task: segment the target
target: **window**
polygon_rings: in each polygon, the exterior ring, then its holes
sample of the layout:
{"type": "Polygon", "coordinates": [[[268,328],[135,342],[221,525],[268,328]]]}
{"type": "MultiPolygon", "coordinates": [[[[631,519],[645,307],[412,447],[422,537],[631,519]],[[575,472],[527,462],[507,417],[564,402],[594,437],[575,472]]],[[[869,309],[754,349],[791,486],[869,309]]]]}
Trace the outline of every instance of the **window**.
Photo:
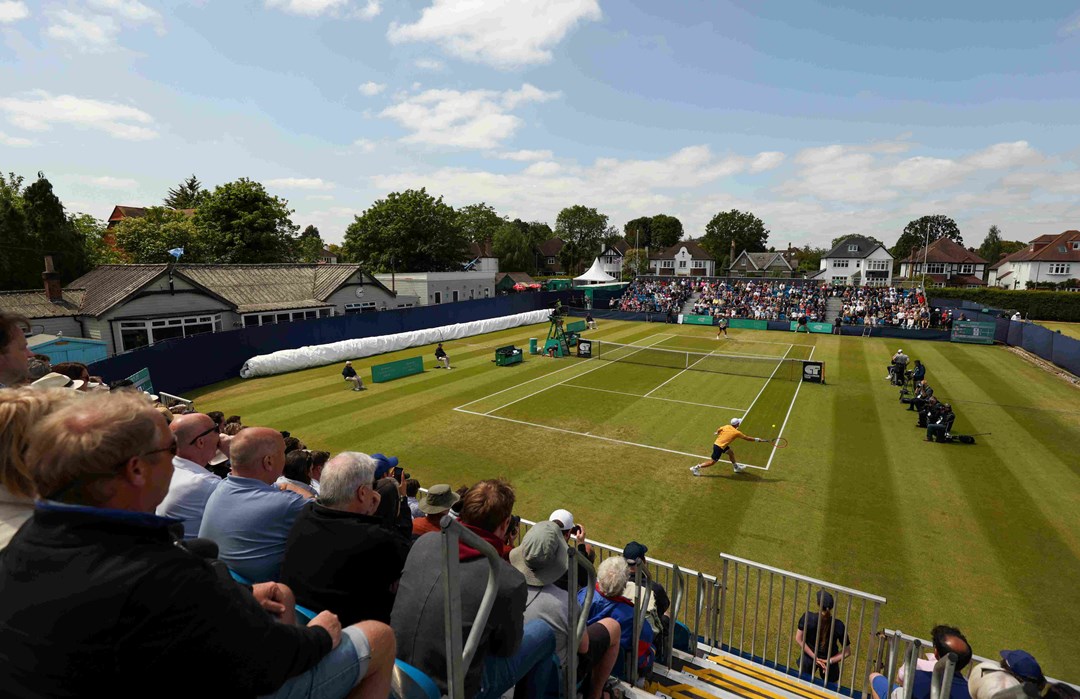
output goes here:
{"type": "Polygon", "coordinates": [[[833,276],[832,279],[832,284],[840,286],[846,285],[848,281],[848,277],[844,276],[833,276]]]}
{"type": "Polygon", "coordinates": [[[474,294],[475,290],[470,288],[469,291],[469,297],[470,299],[474,299],[475,298],[474,294]]]}
{"type": "Polygon", "coordinates": [[[848,268],[850,260],[846,259],[837,259],[833,261],[833,268],[848,268]]]}
{"type": "Polygon", "coordinates": [[[440,292],[434,292],[433,296],[434,302],[434,304],[441,304],[442,302],[442,293],[440,292]]]}
{"type": "Polygon", "coordinates": [[[674,268],[674,260],[660,260],[660,268],[674,268]]]}
{"type": "Polygon", "coordinates": [[[850,252],[857,252],[858,250],[858,245],[856,244],[849,244],[846,249],[850,252]]]}
{"type": "Polygon", "coordinates": [[[679,268],[684,269],[687,267],[687,261],[685,260],[679,260],[679,268]]]}
{"type": "Polygon", "coordinates": [[[1080,241],[1073,241],[1072,244],[1072,249],[1075,250],[1080,250],[1080,241]]]}
{"type": "Polygon", "coordinates": [[[605,262],[610,265],[612,265],[616,263],[616,256],[612,255],[609,255],[605,257],[605,262]]]}
{"type": "Polygon", "coordinates": [[[459,301],[459,291],[455,290],[453,291],[452,292],[452,302],[456,302],[459,301]]]}
{"type": "Polygon", "coordinates": [[[287,322],[333,316],[333,308],[308,308],[270,313],[260,313],[246,314],[242,316],[242,326],[247,327],[272,324],[280,322],[287,322]]]}
{"type": "Polygon", "coordinates": [[[487,298],[490,296],[490,288],[485,286],[484,291],[484,297],[487,298]]]}
{"type": "Polygon", "coordinates": [[[344,309],[346,315],[349,315],[359,313],[374,312],[378,310],[376,302],[371,301],[369,302],[355,303],[345,304],[344,309]]]}
{"type": "Polygon", "coordinates": [[[1050,265],[1048,273],[1052,275],[1064,275],[1070,273],[1070,264],[1066,263],[1054,263],[1050,265]]]}
{"type": "Polygon", "coordinates": [[[890,262],[886,260],[867,260],[867,271],[888,271],[890,264],[890,262]]]}
{"type": "Polygon", "coordinates": [[[927,274],[945,274],[945,263],[927,263],[927,274]]]}
{"type": "Polygon", "coordinates": [[[974,273],[974,264],[962,264],[960,267],[960,273],[964,275],[970,275],[974,273]]]}
{"type": "Polygon", "coordinates": [[[549,265],[553,265],[556,263],[556,259],[554,256],[550,256],[546,258],[546,264],[549,265]]]}
{"type": "Polygon", "coordinates": [[[220,332],[222,328],[220,313],[213,315],[148,320],[120,321],[121,352],[151,345],[164,340],[187,337],[205,333],[220,332]]]}

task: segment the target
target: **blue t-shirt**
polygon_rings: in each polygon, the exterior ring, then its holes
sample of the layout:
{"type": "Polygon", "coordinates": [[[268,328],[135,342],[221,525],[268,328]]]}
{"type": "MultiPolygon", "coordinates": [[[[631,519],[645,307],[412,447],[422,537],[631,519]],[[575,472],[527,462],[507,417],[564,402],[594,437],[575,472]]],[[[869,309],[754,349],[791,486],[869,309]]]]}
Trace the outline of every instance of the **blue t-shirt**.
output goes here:
{"type": "MultiPolygon", "coordinates": [[[[932,677],[932,673],[927,671],[917,670],[914,674],[913,699],[929,699],[931,693],[932,677]]],[[[949,694],[950,699],[971,699],[966,678],[959,672],[955,672],[949,694]]]]}
{"type": "Polygon", "coordinates": [[[252,582],[274,581],[278,579],[288,536],[296,518],[310,500],[290,491],[284,491],[258,480],[230,475],[216,489],[207,501],[199,533],[200,537],[213,540],[219,546],[219,559],[232,569],[252,582]]]}

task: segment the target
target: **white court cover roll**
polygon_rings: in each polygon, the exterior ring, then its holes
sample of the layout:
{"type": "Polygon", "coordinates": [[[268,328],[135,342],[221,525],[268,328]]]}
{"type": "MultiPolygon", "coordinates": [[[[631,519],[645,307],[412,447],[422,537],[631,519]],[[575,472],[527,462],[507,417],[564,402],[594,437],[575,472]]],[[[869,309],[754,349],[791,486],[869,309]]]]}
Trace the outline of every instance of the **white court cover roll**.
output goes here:
{"type": "Polygon", "coordinates": [[[347,340],[326,344],[279,351],[253,357],[244,364],[240,372],[242,379],[273,375],[396,351],[411,347],[444,342],[546,321],[551,314],[551,310],[537,310],[524,313],[401,333],[347,340]]]}

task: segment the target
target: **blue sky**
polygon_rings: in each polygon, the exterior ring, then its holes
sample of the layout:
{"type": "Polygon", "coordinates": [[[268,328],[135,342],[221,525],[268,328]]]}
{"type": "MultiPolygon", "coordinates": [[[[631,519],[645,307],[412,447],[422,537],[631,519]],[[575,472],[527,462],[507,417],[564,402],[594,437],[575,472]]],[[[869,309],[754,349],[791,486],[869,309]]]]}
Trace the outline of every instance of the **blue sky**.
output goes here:
{"type": "Polygon", "coordinates": [[[339,241],[352,217],[392,190],[422,186],[456,206],[485,201],[507,216],[553,223],[560,208],[578,203],[597,207],[618,227],[636,216],[666,213],[680,217],[689,235],[700,235],[713,213],[732,208],[751,210],[767,223],[773,245],[825,244],[840,233],[867,233],[893,243],[909,219],[938,212],[955,217],[968,244],[978,244],[993,222],[1014,240],[1080,227],[1080,5],[1073,3],[910,2],[894,7],[868,2],[650,0],[0,0],[0,168],[29,176],[44,170],[70,209],[106,217],[114,204],[151,205],[192,172],[209,186],[244,176],[261,181],[295,208],[295,223],[318,225],[327,241],[339,241]]]}

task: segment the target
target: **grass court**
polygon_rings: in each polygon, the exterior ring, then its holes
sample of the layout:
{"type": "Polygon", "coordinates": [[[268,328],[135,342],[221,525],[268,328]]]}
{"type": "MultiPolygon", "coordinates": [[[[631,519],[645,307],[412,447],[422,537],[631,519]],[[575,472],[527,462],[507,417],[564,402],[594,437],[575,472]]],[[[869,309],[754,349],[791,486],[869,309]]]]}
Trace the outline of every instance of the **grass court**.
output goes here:
{"type": "Polygon", "coordinates": [[[993,657],[1002,648],[1025,647],[1056,677],[1073,677],[1080,668],[1080,611],[1076,593],[1080,572],[1080,394],[1076,388],[999,347],[729,329],[730,339],[716,340],[713,328],[604,320],[584,338],[632,346],[617,350],[625,360],[527,357],[523,364],[498,369],[492,361],[495,348],[546,335],[546,323],[446,344],[455,370],[436,370],[431,346],[353,362],[368,383],[372,364],[423,354],[427,372],[352,393],[335,365],[247,381],[236,378],[192,394],[201,409],[242,415],[245,424],[287,429],[315,448],[392,453],[425,485],[443,482],[459,485],[498,475],[509,478],[518,492],[517,512],[527,519],[542,519],[554,508],[566,507],[586,526],[589,537],[619,546],[633,538],[649,545],[649,555],[716,575],[721,551],[886,596],[883,624],[925,637],[935,622],[960,625],[978,654],[993,657]],[[889,358],[899,348],[928,365],[928,380],[958,413],[954,433],[989,433],[972,446],[927,443],[884,376],[889,358]],[[788,438],[788,449],[737,441],[738,461],[757,467],[735,476],[725,460],[696,479],[687,470],[710,452],[714,429],[738,416],[747,435],[788,438]],[[803,384],[788,377],[786,359],[824,360],[827,385],[803,384]]]}

